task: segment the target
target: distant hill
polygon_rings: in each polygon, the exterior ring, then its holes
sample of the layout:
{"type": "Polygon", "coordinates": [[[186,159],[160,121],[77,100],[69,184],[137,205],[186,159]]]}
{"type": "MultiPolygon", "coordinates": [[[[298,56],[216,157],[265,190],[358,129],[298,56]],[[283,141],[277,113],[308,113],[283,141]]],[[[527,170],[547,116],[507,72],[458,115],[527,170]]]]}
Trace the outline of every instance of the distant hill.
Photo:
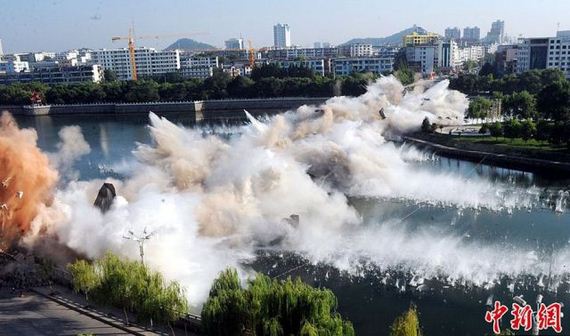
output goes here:
{"type": "Polygon", "coordinates": [[[343,44],[365,43],[375,46],[401,45],[402,43],[403,36],[416,32],[422,34],[427,33],[427,30],[421,27],[413,25],[415,26],[404,30],[394,34],[386,37],[374,38],[371,37],[367,38],[355,38],[348,41],[343,44]]]}
{"type": "Polygon", "coordinates": [[[178,49],[188,51],[197,51],[204,50],[217,49],[213,46],[205,43],[199,42],[189,38],[181,38],[176,41],[166,48],[164,49],[169,50],[173,50],[178,49]]]}

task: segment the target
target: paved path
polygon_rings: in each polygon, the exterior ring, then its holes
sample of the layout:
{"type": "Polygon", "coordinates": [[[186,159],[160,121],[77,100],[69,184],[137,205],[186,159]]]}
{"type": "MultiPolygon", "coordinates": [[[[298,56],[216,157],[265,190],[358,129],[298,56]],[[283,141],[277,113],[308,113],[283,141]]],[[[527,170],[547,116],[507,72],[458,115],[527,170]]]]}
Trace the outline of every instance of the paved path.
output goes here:
{"type": "Polygon", "coordinates": [[[34,336],[37,335],[77,335],[83,333],[91,333],[95,335],[128,335],[128,333],[65,307],[40,295],[29,292],[25,293],[22,297],[16,297],[5,291],[0,293],[0,335],[34,336]]]}

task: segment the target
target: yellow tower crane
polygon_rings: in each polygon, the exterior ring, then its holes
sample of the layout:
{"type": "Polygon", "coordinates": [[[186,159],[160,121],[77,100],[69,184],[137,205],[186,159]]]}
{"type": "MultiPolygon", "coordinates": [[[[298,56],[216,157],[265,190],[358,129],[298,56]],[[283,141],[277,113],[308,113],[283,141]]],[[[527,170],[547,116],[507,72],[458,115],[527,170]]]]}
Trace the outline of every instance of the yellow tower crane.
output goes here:
{"type": "Polygon", "coordinates": [[[111,38],[112,42],[123,40],[127,40],[128,42],[129,59],[132,73],[131,77],[134,82],[138,79],[137,72],[135,53],[135,40],[150,39],[159,39],[163,38],[172,37],[203,35],[208,33],[203,32],[185,33],[179,33],[159,35],[135,36],[134,31],[134,27],[129,28],[129,32],[128,36],[115,36],[111,38]]]}
{"type": "Polygon", "coordinates": [[[248,58],[250,67],[253,68],[255,64],[255,50],[253,47],[252,41],[250,40],[248,40],[248,47],[249,45],[248,54],[248,58]]]}

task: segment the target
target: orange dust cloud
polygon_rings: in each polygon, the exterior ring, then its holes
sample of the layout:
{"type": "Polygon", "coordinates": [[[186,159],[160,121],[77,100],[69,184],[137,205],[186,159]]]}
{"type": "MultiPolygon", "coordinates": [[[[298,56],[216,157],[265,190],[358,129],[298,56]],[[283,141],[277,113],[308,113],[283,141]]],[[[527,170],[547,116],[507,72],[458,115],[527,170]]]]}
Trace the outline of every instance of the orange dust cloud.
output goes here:
{"type": "Polygon", "coordinates": [[[37,133],[32,129],[19,129],[17,124],[13,118],[8,112],[3,112],[0,118],[0,248],[7,248],[25,234],[30,227],[31,222],[37,214],[40,205],[50,202],[54,188],[58,178],[58,172],[50,167],[48,158],[37,146],[37,133]]]}

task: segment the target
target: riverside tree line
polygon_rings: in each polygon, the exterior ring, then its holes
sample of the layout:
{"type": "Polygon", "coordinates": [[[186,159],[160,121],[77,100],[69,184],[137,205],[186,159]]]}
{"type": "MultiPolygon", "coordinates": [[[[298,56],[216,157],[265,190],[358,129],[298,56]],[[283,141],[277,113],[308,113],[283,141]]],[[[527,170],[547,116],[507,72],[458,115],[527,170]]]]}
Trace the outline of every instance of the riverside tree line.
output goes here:
{"type": "Polygon", "coordinates": [[[371,73],[355,73],[350,76],[342,77],[321,76],[304,67],[291,67],[285,69],[273,64],[253,68],[251,77],[239,76],[234,78],[220,70],[215,70],[213,76],[206,79],[185,79],[178,73],[172,73],[150,77],[142,78],[137,81],[118,81],[112,71],[105,71],[105,80],[100,83],[84,82],[86,83],[48,85],[40,83],[17,83],[9,85],[0,85],[0,105],[23,105],[30,104],[30,98],[35,91],[41,97],[43,102],[51,104],[122,103],[168,101],[183,101],[236,98],[268,98],[289,96],[290,97],[328,97],[336,95],[358,96],[365,92],[367,84],[379,76],[371,73]]]}
{"type": "MultiPolygon", "coordinates": [[[[202,309],[202,331],[207,335],[221,335],[226,336],[251,335],[282,336],[289,335],[312,336],[324,335],[337,336],[347,336],[356,335],[351,322],[343,318],[337,311],[338,302],[333,292],[325,288],[315,288],[297,279],[273,279],[261,273],[243,284],[234,268],[221,272],[212,285],[208,298],[202,309]]],[[[188,314],[189,308],[184,288],[175,281],[166,281],[160,273],[151,270],[141,262],[122,259],[115,255],[108,253],[103,258],[92,261],[79,260],[69,265],[75,291],[84,295],[89,301],[122,309],[126,312],[135,313],[140,322],[152,321],[158,324],[170,325],[178,319],[188,314]]],[[[418,336],[422,334],[418,313],[414,305],[395,320],[390,329],[390,336],[418,336]]]]}
{"type": "Polygon", "coordinates": [[[557,69],[533,70],[517,75],[512,74],[501,77],[496,77],[491,73],[487,73],[484,66],[480,74],[467,74],[461,75],[451,81],[450,87],[472,96],[467,114],[471,118],[484,118],[491,117],[490,112],[494,104],[501,102],[503,122],[497,122],[487,125],[483,125],[482,132],[489,131],[493,137],[521,138],[525,140],[533,139],[547,141],[553,144],[567,144],[570,148],[570,82],[565,78],[563,73],[557,69]]]}

